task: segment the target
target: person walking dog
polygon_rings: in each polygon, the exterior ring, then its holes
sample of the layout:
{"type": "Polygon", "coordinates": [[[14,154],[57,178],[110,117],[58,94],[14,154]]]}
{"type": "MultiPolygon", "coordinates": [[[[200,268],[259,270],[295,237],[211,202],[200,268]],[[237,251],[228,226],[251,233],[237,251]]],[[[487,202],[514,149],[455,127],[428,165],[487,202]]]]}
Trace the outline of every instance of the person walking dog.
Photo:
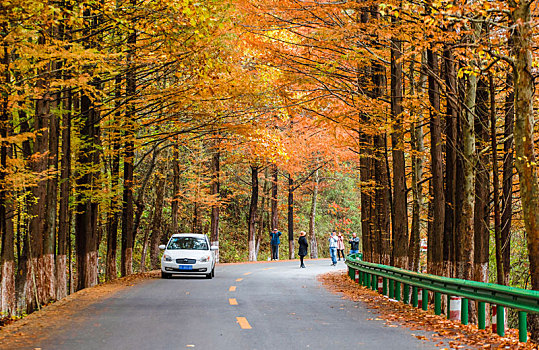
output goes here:
{"type": "Polygon", "coordinates": [[[275,228],[274,228],[272,232],[270,233],[271,241],[270,240],[271,248],[271,260],[278,260],[278,255],[280,240],[279,235],[280,237],[282,233],[275,228]]]}
{"type": "Polygon", "coordinates": [[[305,268],[304,262],[304,258],[307,254],[308,248],[308,243],[306,237],[306,232],[301,230],[300,235],[298,241],[299,247],[298,254],[300,258],[300,268],[305,268]]]}

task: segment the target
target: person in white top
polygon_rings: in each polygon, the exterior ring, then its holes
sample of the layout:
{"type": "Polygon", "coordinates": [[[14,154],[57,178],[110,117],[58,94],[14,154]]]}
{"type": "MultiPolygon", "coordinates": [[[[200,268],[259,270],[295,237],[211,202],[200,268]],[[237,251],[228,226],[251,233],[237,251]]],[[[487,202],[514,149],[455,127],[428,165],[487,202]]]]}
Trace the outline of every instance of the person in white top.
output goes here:
{"type": "Polygon", "coordinates": [[[336,233],[334,232],[332,232],[330,237],[329,240],[329,246],[330,254],[332,262],[331,266],[335,266],[337,263],[336,255],[337,245],[337,240],[336,233]]]}

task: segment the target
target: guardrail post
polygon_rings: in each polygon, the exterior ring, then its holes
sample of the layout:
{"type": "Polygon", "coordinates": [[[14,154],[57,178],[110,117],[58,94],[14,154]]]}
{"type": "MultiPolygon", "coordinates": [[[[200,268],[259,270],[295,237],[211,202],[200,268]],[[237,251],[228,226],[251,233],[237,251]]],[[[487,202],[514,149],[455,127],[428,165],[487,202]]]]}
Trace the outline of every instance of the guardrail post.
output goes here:
{"type": "Polygon", "coordinates": [[[503,337],[505,334],[505,315],[504,309],[506,309],[502,306],[498,305],[496,306],[497,310],[496,318],[497,324],[497,334],[503,337]]]}
{"type": "Polygon", "coordinates": [[[389,285],[389,298],[392,299],[394,298],[394,285],[393,280],[389,279],[388,281],[389,285]]]}
{"type": "Polygon", "coordinates": [[[447,304],[446,313],[447,319],[450,319],[451,307],[450,303],[451,299],[451,295],[448,294],[446,295],[447,299],[447,304]]]}
{"type": "Polygon", "coordinates": [[[394,295],[394,299],[398,301],[402,300],[401,299],[401,282],[397,281],[394,281],[395,286],[394,295]]]}
{"type": "Polygon", "coordinates": [[[403,285],[403,303],[405,304],[409,304],[409,285],[405,283],[403,285]]]}
{"type": "Polygon", "coordinates": [[[421,305],[422,303],[422,309],[425,311],[429,310],[428,309],[428,290],[424,289],[422,291],[422,300],[421,305]]]}
{"type": "Polygon", "coordinates": [[[527,313],[523,311],[518,311],[519,317],[519,341],[522,342],[527,342],[527,313]]]}
{"type": "Polygon", "coordinates": [[[486,315],[485,308],[486,310],[485,303],[485,302],[478,301],[478,329],[484,330],[486,327],[486,315]]]}
{"type": "Polygon", "coordinates": [[[388,295],[388,279],[385,277],[383,277],[383,295],[388,295]]]}
{"type": "Polygon", "coordinates": [[[468,299],[466,298],[462,298],[461,301],[461,322],[463,325],[467,325],[468,323],[468,299]]]}
{"type": "Polygon", "coordinates": [[[355,270],[353,269],[349,266],[348,267],[348,274],[350,278],[351,279],[353,280],[354,278],[355,270]]]}
{"type": "Polygon", "coordinates": [[[374,291],[378,290],[377,289],[377,284],[378,276],[374,274],[372,275],[371,284],[371,289],[374,291]]]}
{"type": "Polygon", "coordinates": [[[414,307],[418,307],[418,288],[417,286],[413,286],[412,289],[412,306],[414,307]]]}
{"type": "Polygon", "coordinates": [[[439,292],[435,292],[434,296],[435,312],[436,315],[441,315],[441,293],[439,292]]]}

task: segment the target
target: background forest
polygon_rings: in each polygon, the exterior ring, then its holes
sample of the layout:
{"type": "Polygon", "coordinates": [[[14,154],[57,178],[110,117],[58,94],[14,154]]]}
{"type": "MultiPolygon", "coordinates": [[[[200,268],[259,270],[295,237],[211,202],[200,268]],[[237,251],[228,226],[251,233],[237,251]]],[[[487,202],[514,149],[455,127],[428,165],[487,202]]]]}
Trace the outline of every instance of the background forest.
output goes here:
{"type": "MultiPolygon", "coordinates": [[[[5,316],[21,315],[88,286],[159,266],[159,245],[175,232],[206,232],[219,250],[221,262],[268,259],[270,229],[276,227],[282,231],[281,258],[293,258],[298,231],[307,231],[312,257],[326,256],[329,231],[359,232],[365,260],[418,271],[539,290],[539,184],[536,158],[539,129],[533,105],[535,97],[537,5],[532,1],[333,1],[258,0],[58,1],[10,0],[0,6],[0,178],[1,288],[0,311],[5,316]],[[420,255],[421,240],[428,244],[424,257],[420,255]]],[[[539,339],[539,323],[530,315],[532,337],[539,339]]]]}

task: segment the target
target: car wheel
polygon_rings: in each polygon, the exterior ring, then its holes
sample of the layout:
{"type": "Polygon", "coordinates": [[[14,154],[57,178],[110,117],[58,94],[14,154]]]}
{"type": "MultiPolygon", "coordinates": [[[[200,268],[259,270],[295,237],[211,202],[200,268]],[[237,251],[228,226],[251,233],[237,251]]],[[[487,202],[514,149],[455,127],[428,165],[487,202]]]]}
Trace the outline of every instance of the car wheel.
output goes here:
{"type": "Polygon", "coordinates": [[[170,275],[172,274],[161,271],[161,278],[166,279],[168,279],[172,276],[170,275]]]}
{"type": "Polygon", "coordinates": [[[207,280],[208,279],[212,279],[213,275],[211,272],[207,274],[206,275],[207,280]]]}
{"type": "Polygon", "coordinates": [[[213,277],[215,277],[215,266],[212,270],[211,275],[213,277]]]}

